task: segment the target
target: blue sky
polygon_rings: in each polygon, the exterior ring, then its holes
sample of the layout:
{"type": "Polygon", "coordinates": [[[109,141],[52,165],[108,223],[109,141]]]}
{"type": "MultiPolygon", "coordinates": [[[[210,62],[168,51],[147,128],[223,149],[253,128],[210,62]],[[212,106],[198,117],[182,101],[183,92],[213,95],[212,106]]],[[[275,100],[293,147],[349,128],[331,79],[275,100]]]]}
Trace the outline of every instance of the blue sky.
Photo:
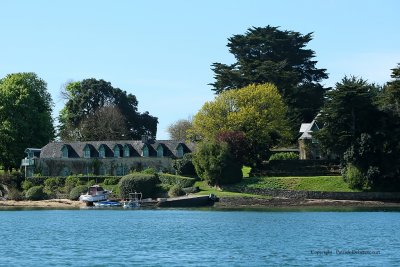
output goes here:
{"type": "Polygon", "coordinates": [[[195,114],[205,102],[211,100],[214,96],[208,83],[213,82],[213,73],[209,66],[214,62],[233,63],[234,59],[226,47],[227,39],[235,34],[243,34],[251,26],[280,26],[282,30],[293,30],[305,34],[314,31],[314,40],[310,42],[308,47],[316,52],[318,67],[327,69],[330,77],[322,83],[330,87],[347,75],[355,75],[379,84],[390,80],[390,69],[400,62],[400,32],[398,28],[398,12],[400,8],[400,1],[335,0],[282,0],[278,1],[256,0],[149,1],[49,0],[22,1],[10,0],[0,0],[0,27],[1,31],[0,54],[0,77],[17,72],[34,72],[48,83],[48,88],[55,102],[54,113],[55,117],[64,104],[60,96],[60,87],[68,80],[81,80],[87,78],[103,79],[124,90],[137,96],[140,111],[148,111],[159,118],[157,139],[169,139],[166,129],[169,124],[195,114]]]}

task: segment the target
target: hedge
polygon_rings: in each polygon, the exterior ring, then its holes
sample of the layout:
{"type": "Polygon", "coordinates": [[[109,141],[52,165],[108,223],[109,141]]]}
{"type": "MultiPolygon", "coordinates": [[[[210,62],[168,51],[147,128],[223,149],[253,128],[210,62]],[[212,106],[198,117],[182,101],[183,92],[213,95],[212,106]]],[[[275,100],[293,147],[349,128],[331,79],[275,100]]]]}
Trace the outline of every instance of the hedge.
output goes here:
{"type": "MultiPolygon", "coordinates": [[[[67,177],[75,177],[78,178],[80,182],[85,183],[90,180],[94,180],[98,183],[102,183],[106,179],[120,179],[120,176],[109,176],[83,175],[72,175],[67,177]]],[[[39,186],[44,185],[45,180],[49,179],[50,178],[59,178],[64,181],[68,178],[66,177],[60,176],[34,176],[32,177],[27,177],[26,180],[30,181],[35,186],[39,186]]]]}
{"type": "Polygon", "coordinates": [[[155,196],[156,191],[156,186],[159,182],[156,175],[140,173],[133,173],[122,177],[118,185],[120,193],[120,197],[125,199],[129,198],[129,193],[139,192],[143,194],[143,198],[147,198],[155,196]]]}
{"type": "Polygon", "coordinates": [[[86,193],[88,190],[88,186],[84,185],[80,185],[75,187],[71,190],[71,191],[69,195],[70,200],[78,200],[81,194],[86,193]]]}
{"type": "Polygon", "coordinates": [[[172,186],[177,185],[181,187],[182,188],[190,187],[193,186],[196,180],[195,178],[192,178],[175,175],[169,174],[162,173],[158,174],[159,179],[163,184],[172,185],[172,186]]]}

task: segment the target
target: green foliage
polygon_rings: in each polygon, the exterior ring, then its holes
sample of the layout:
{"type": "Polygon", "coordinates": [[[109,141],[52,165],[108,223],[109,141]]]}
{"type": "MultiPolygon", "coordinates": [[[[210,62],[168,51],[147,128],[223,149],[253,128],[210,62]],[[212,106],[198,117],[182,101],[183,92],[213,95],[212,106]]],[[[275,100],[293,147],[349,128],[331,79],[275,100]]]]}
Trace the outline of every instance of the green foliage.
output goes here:
{"type": "Polygon", "coordinates": [[[304,49],[312,39],[312,32],[304,35],[298,32],[292,31],[283,31],[276,27],[268,26],[266,27],[257,27],[249,28],[245,34],[237,34],[228,39],[228,48],[237,61],[231,65],[216,63],[212,64],[215,80],[212,84],[214,91],[219,94],[227,90],[241,88],[253,84],[272,83],[276,85],[283,97],[289,109],[288,115],[293,124],[294,129],[298,131],[298,126],[304,121],[308,122],[312,120],[318,112],[323,103],[323,97],[325,90],[320,82],[328,77],[325,69],[318,69],[314,51],[310,49],[304,49]]]}
{"type": "Polygon", "coordinates": [[[22,189],[25,191],[29,190],[30,188],[34,186],[35,185],[31,182],[33,181],[28,180],[24,180],[22,184],[22,189]]]}
{"type": "Polygon", "coordinates": [[[78,200],[81,194],[86,193],[88,190],[88,186],[84,185],[80,185],[75,187],[70,191],[69,195],[69,199],[72,200],[78,200]]]}
{"type": "Polygon", "coordinates": [[[270,156],[269,161],[280,160],[297,160],[299,159],[299,155],[293,152],[279,152],[281,153],[276,153],[270,156]]]}
{"type": "Polygon", "coordinates": [[[10,188],[7,195],[7,199],[12,200],[19,201],[24,200],[24,194],[20,191],[17,189],[13,187],[14,188],[10,188]]]}
{"type": "Polygon", "coordinates": [[[348,184],[350,188],[355,189],[360,189],[360,190],[368,188],[368,182],[366,178],[360,170],[355,166],[351,164],[348,164],[345,169],[343,174],[343,178],[348,184]]]}
{"type": "Polygon", "coordinates": [[[159,182],[156,176],[151,174],[138,173],[134,173],[122,177],[119,183],[120,196],[125,199],[129,198],[129,193],[140,192],[142,193],[144,198],[153,197],[156,190],[156,186],[159,182]]]}
{"type": "Polygon", "coordinates": [[[50,95],[47,90],[47,84],[34,73],[17,73],[11,74],[0,80],[0,162],[7,171],[20,166],[20,160],[26,156],[24,152],[27,147],[42,147],[54,138],[53,120],[51,116],[53,102],[50,95]]]}
{"type": "Polygon", "coordinates": [[[181,176],[168,174],[162,173],[161,172],[158,176],[158,179],[162,182],[160,183],[165,184],[173,186],[177,185],[181,187],[182,188],[189,187],[193,186],[196,180],[194,178],[190,178],[181,176]]]}
{"type": "Polygon", "coordinates": [[[158,172],[153,168],[147,168],[143,170],[142,169],[141,173],[154,175],[158,172]]]}
{"type": "Polygon", "coordinates": [[[27,177],[26,180],[31,182],[34,186],[44,186],[44,183],[46,179],[50,178],[51,177],[39,176],[34,176],[32,177],[27,177]]]}
{"type": "Polygon", "coordinates": [[[184,190],[183,190],[181,186],[177,185],[173,185],[175,186],[172,186],[168,192],[168,195],[171,197],[175,197],[182,196],[186,194],[184,190]]]}
{"type": "Polygon", "coordinates": [[[336,84],[336,88],[328,93],[326,102],[317,120],[324,127],[314,135],[320,141],[325,151],[329,153],[334,153],[342,158],[344,152],[355,143],[356,139],[363,133],[374,133],[378,129],[381,115],[374,102],[376,96],[378,92],[378,88],[372,84],[368,84],[365,80],[354,77],[349,78],[345,77],[341,82],[336,84]]]}
{"type": "Polygon", "coordinates": [[[64,192],[69,193],[70,193],[72,189],[81,184],[80,178],[75,176],[69,176],[65,178],[64,192]]]}
{"type": "Polygon", "coordinates": [[[192,161],[193,157],[192,153],[188,153],[184,154],[183,158],[174,160],[173,165],[173,167],[178,175],[189,176],[195,176],[196,174],[196,172],[192,161]]]}
{"type": "Polygon", "coordinates": [[[189,132],[192,127],[192,121],[190,120],[181,119],[174,123],[168,126],[167,131],[169,134],[171,139],[173,140],[186,141],[190,139],[189,136],[190,136],[189,132]]]}
{"type": "Polygon", "coordinates": [[[41,186],[35,186],[33,187],[32,187],[26,192],[25,197],[28,200],[34,200],[34,201],[38,200],[42,200],[47,198],[47,196],[45,192],[43,191],[43,187],[41,186]]]}
{"type": "Polygon", "coordinates": [[[51,197],[55,197],[57,192],[59,192],[62,187],[64,186],[64,182],[65,180],[60,177],[52,177],[54,178],[49,178],[44,181],[44,186],[43,190],[47,195],[51,197]]]}
{"type": "Polygon", "coordinates": [[[65,88],[64,95],[68,101],[59,116],[61,137],[65,140],[71,139],[76,140],[88,140],[94,138],[97,140],[104,139],[110,140],[115,138],[119,139],[125,130],[128,131],[129,138],[134,139],[140,139],[144,134],[156,137],[158,118],[151,116],[147,111],[141,114],[137,110],[138,101],[135,96],[124,91],[118,88],[114,88],[110,83],[103,80],[93,79],[85,79],[79,82],[69,83],[65,88]],[[112,131],[106,131],[107,138],[98,130],[94,132],[89,131],[90,125],[96,125],[95,129],[101,129],[101,125],[108,125],[111,123],[112,127],[112,131]],[[111,113],[106,111],[112,111],[114,120],[107,119],[111,113]],[[98,112],[103,111],[104,116],[99,116],[98,112]],[[120,123],[113,123],[115,118],[120,123]]]}
{"type": "Polygon", "coordinates": [[[192,132],[204,139],[212,140],[222,131],[243,132],[246,137],[249,141],[251,151],[249,154],[253,163],[260,162],[264,159],[267,149],[287,141],[290,137],[289,126],[285,116],[287,109],[276,87],[271,84],[264,84],[260,85],[250,85],[242,89],[226,91],[217,96],[214,101],[205,103],[198,113],[194,116],[192,132]]]}
{"type": "Polygon", "coordinates": [[[21,183],[23,182],[24,178],[23,174],[21,172],[17,171],[13,171],[13,172],[4,173],[0,173],[0,184],[2,184],[19,189],[21,188],[21,183]]]}
{"type": "Polygon", "coordinates": [[[115,185],[119,183],[120,179],[119,177],[109,177],[111,178],[107,178],[104,180],[104,184],[107,185],[115,185]]]}
{"type": "Polygon", "coordinates": [[[198,176],[204,180],[211,185],[219,185],[235,183],[240,181],[243,176],[241,168],[242,166],[236,162],[234,162],[232,157],[230,154],[228,146],[226,143],[218,143],[214,141],[208,141],[206,142],[199,143],[194,154],[193,160],[198,176]]]}

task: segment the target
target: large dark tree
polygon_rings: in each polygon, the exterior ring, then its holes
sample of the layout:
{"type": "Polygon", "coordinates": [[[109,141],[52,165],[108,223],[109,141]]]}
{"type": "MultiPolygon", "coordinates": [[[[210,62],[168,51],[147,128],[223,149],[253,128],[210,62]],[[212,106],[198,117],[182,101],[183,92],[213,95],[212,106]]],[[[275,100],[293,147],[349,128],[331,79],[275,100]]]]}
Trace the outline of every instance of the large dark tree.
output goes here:
{"type": "Polygon", "coordinates": [[[16,73],[10,74],[0,80],[0,160],[5,170],[19,167],[21,159],[25,156],[24,150],[29,147],[42,147],[54,138],[54,134],[53,121],[51,115],[53,102],[50,95],[47,90],[47,84],[34,73],[16,73]]]}
{"type": "MultiPolygon", "coordinates": [[[[122,128],[127,129],[128,134],[125,138],[138,139],[143,135],[148,135],[155,138],[157,130],[158,119],[152,116],[147,112],[141,114],[137,110],[138,101],[135,96],[124,91],[118,88],[114,88],[110,83],[103,80],[97,80],[93,79],[86,79],[80,82],[73,82],[68,84],[63,93],[67,100],[65,107],[61,110],[59,118],[60,126],[60,135],[62,139],[77,140],[88,140],[96,136],[103,136],[99,133],[94,135],[92,134],[88,135],[80,131],[85,123],[87,124],[99,110],[105,107],[115,107],[122,115],[125,123],[122,128]]],[[[109,138],[118,138],[112,136],[109,138]]]]}
{"type": "Polygon", "coordinates": [[[312,39],[312,32],[305,35],[292,31],[283,31],[276,27],[268,26],[266,27],[255,27],[251,28],[243,35],[235,35],[228,39],[228,44],[229,50],[235,57],[236,63],[229,65],[218,63],[212,64],[213,70],[215,74],[215,82],[211,83],[214,91],[218,94],[226,90],[241,88],[253,83],[259,84],[266,83],[271,83],[275,84],[282,95],[289,109],[288,115],[293,124],[293,129],[298,130],[299,123],[311,121],[318,112],[323,103],[323,96],[326,89],[320,84],[321,80],[328,78],[328,76],[325,69],[320,69],[316,67],[317,61],[314,60],[315,54],[313,50],[304,48],[312,39]]]}
{"type": "Polygon", "coordinates": [[[365,80],[354,77],[344,77],[341,82],[337,83],[335,89],[331,91],[327,94],[326,102],[317,120],[323,127],[316,135],[327,152],[336,154],[341,158],[345,151],[355,143],[362,133],[376,133],[380,128],[380,122],[381,114],[374,102],[379,91],[377,86],[370,84],[365,80]]]}

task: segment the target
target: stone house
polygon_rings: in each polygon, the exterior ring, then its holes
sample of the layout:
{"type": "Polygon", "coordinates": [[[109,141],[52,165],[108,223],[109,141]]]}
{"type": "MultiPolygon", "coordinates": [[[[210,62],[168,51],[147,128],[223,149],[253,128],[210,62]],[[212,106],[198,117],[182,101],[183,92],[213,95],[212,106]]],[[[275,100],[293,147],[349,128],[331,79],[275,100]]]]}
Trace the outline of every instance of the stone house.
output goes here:
{"type": "Polygon", "coordinates": [[[299,132],[301,134],[299,138],[298,137],[299,149],[299,157],[301,160],[318,159],[322,159],[324,158],[321,152],[319,141],[314,137],[311,135],[315,132],[319,131],[320,128],[315,120],[314,120],[310,123],[302,123],[299,132]]]}
{"type": "Polygon", "coordinates": [[[52,142],[40,149],[33,149],[29,148],[26,150],[27,156],[22,162],[21,166],[25,169],[25,173],[27,177],[32,176],[35,171],[44,176],[65,176],[76,174],[114,175],[119,176],[127,174],[132,170],[141,170],[150,167],[160,171],[172,171],[172,163],[173,159],[182,158],[184,154],[191,153],[194,149],[194,143],[185,143],[173,140],[163,140],[155,141],[143,139],[145,140],[98,141],[76,142],[64,142],[60,141],[52,142]],[[33,150],[37,154],[32,154],[33,150]]]}

